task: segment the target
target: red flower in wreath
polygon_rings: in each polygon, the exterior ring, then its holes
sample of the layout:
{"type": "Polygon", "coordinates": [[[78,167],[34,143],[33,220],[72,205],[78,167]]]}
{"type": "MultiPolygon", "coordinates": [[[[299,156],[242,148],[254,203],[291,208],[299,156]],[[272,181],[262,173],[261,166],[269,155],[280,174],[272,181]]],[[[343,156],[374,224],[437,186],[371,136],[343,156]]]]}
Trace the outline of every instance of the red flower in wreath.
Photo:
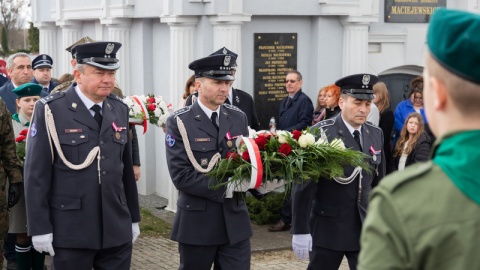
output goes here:
{"type": "Polygon", "coordinates": [[[28,129],[24,129],[18,134],[21,135],[26,136],[28,133],[28,129]]]}
{"type": "Polygon", "coordinates": [[[263,134],[259,134],[257,138],[253,139],[255,140],[255,142],[259,148],[259,150],[264,150],[267,143],[270,137],[271,136],[266,136],[263,134]]]}
{"type": "Polygon", "coordinates": [[[226,157],[226,159],[235,159],[240,157],[238,153],[236,152],[227,152],[226,157]]]}
{"type": "Polygon", "coordinates": [[[242,157],[245,161],[250,162],[250,157],[248,151],[244,151],[242,154],[242,157]]]}
{"type": "Polygon", "coordinates": [[[24,135],[19,135],[15,140],[17,143],[24,142],[24,141],[26,138],[26,136],[24,135]]]}
{"type": "Polygon", "coordinates": [[[300,137],[302,134],[302,132],[297,130],[293,130],[292,133],[292,137],[296,140],[298,141],[300,137]]]}
{"type": "Polygon", "coordinates": [[[283,143],[285,144],[282,144],[279,148],[278,152],[286,156],[287,156],[291,154],[292,150],[291,146],[287,143],[283,143]]]}
{"type": "Polygon", "coordinates": [[[147,104],[155,103],[156,102],[155,97],[151,97],[146,100],[147,102],[147,104]]]}
{"type": "Polygon", "coordinates": [[[154,104],[149,104],[148,103],[147,108],[149,111],[154,111],[156,109],[156,105],[154,104]]]}

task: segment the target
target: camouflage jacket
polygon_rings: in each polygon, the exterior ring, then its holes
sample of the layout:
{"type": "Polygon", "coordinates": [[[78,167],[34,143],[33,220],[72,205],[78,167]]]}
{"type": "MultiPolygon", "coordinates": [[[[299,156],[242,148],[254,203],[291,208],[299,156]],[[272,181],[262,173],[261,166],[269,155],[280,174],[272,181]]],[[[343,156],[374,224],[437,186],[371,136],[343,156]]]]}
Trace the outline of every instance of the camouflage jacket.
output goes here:
{"type": "Polygon", "coordinates": [[[15,183],[22,182],[22,174],[23,168],[20,160],[17,156],[16,151],[16,147],[14,134],[12,126],[12,119],[10,114],[3,100],[0,97],[0,166],[0,178],[2,182],[0,182],[0,186],[4,185],[3,181],[7,176],[10,183],[15,183]]]}

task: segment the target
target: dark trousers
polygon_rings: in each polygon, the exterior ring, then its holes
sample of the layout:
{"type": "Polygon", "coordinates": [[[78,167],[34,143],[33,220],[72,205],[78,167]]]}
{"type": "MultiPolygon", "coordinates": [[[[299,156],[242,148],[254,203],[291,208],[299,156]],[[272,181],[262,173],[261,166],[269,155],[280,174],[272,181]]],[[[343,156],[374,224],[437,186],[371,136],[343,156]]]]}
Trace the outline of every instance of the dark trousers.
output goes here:
{"type": "Polygon", "coordinates": [[[16,261],[15,249],[16,239],[16,234],[7,233],[7,234],[4,240],[4,256],[7,261],[16,261]]]}
{"type": "Polygon", "coordinates": [[[291,197],[292,197],[291,193],[291,189],[288,189],[288,190],[285,195],[285,198],[283,206],[281,210],[281,220],[286,224],[291,224],[292,214],[292,204],[291,197]]]}
{"type": "Polygon", "coordinates": [[[221,269],[238,270],[250,270],[250,258],[251,254],[250,239],[248,239],[232,245],[227,244],[223,245],[210,245],[206,246],[200,245],[191,245],[179,243],[180,265],[179,270],[210,270],[214,261],[221,269]]]}
{"type": "Polygon", "coordinates": [[[319,247],[314,245],[310,254],[310,261],[307,270],[338,270],[344,256],[348,257],[347,258],[350,270],[357,270],[357,264],[359,251],[337,251],[319,247]]]}
{"type": "Polygon", "coordinates": [[[119,246],[99,250],[93,249],[87,249],[65,248],[54,247],[55,255],[51,257],[52,270],[61,270],[65,269],[74,270],[83,270],[87,269],[104,270],[116,269],[117,270],[126,270],[130,269],[131,264],[132,246],[132,242],[127,243],[119,246]]]}

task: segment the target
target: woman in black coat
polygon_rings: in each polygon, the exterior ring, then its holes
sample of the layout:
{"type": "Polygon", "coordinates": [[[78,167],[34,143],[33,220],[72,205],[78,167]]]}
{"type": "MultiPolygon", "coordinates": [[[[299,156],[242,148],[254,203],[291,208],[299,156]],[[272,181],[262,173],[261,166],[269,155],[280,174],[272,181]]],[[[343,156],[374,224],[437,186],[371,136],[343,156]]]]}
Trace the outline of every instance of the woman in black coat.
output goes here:
{"type": "Polygon", "coordinates": [[[422,115],[419,113],[414,112],[409,115],[401,131],[400,136],[395,148],[393,156],[394,156],[394,170],[401,170],[410,165],[419,162],[428,160],[432,143],[430,138],[424,129],[424,125],[422,115]]]}
{"type": "Polygon", "coordinates": [[[377,82],[373,87],[375,97],[373,102],[377,107],[380,113],[379,126],[382,129],[384,138],[384,149],[385,161],[387,165],[386,174],[388,174],[395,170],[392,165],[392,157],[393,159],[392,150],[392,132],[394,124],[394,116],[393,112],[390,107],[390,96],[386,85],[382,82],[377,82]]]}

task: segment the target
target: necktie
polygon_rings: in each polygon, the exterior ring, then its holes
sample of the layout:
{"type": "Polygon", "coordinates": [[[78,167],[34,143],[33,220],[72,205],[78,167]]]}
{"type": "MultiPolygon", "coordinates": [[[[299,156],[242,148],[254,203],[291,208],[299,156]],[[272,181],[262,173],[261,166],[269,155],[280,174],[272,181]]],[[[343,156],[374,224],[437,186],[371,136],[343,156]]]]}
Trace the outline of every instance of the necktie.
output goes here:
{"type": "Polygon", "coordinates": [[[217,112],[213,112],[211,116],[211,119],[212,123],[216,129],[218,133],[219,130],[219,127],[217,123],[217,114],[218,116],[217,112]]]}
{"type": "Polygon", "coordinates": [[[46,91],[44,92],[49,93],[49,88],[45,87],[44,86],[43,91],[46,91]]]}
{"type": "Polygon", "coordinates": [[[95,113],[93,117],[94,117],[94,118],[97,122],[99,126],[100,128],[101,126],[103,117],[102,116],[100,112],[101,111],[101,107],[98,105],[96,104],[91,107],[91,108],[95,113]]]}
{"type": "Polygon", "coordinates": [[[361,151],[363,151],[362,148],[360,141],[360,132],[357,130],[356,129],[353,133],[354,137],[354,139],[359,147],[361,151]]]}
{"type": "Polygon", "coordinates": [[[291,98],[289,97],[288,96],[285,104],[285,108],[289,106],[291,102],[291,98]]]}

